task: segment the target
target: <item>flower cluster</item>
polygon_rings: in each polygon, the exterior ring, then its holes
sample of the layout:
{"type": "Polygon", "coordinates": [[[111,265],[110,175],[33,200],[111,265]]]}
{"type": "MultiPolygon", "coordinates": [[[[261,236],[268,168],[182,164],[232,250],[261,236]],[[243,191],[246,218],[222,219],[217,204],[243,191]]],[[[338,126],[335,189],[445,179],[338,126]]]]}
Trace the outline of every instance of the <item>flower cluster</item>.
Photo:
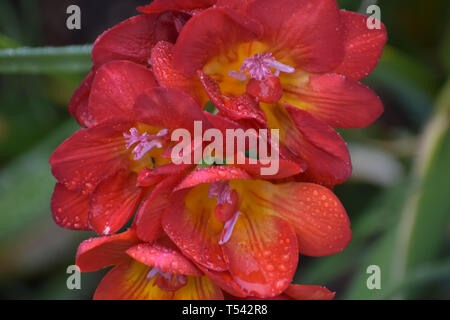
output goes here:
{"type": "MultiPolygon", "coordinates": [[[[350,222],[344,208],[332,191],[333,186],[347,180],[351,173],[351,161],[346,144],[333,128],[356,128],[368,125],[377,119],[383,111],[382,103],[371,90],[358,82],[375,68],[386,40],[386,29],[367,29],[367,16],[340,10],[334,0],[157,0],[138,10],[142,13],[125,21],[102,34],[93,45],[93,69],[74,94],[68,109],[82,127],[55,150],[50,159],[53,174],[57,180],[51,203],[54,221],[62,227],[77,230],[92,230],[100,236],[84,241],[79,247],[75,261],[84,273],[114,265],[99,284],[94,299],[252,299],[332,299],[335,295],[325,287],[291,284],[301,255],[324,256],[342,251],[351,239],[350,222]],[[259,159],[240,164],[228,160],[207,165],[174,162],[171,155],[176,143],[170,138],[175,130],[182,129],[193,134],[196,122],[224,133],[228,129],[276,129],[278,133],[279,170],[275,175],[265,176],[259,170],[266,165],[259,159]],[[219,112],[207,112],[204,107],[212,102],[219,112]]],[[[190,146],[201,150],[205,144],[190,146]]]]}

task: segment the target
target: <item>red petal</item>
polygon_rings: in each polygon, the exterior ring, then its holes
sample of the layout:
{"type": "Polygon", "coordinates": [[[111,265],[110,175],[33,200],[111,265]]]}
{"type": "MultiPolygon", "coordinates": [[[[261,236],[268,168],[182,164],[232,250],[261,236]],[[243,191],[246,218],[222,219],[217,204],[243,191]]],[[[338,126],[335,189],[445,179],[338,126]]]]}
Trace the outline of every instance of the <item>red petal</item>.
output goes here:
{"type": "Polygon", "coordinates": [[[129,261],[121,264],[113,269],[103,278],[96,291],[94,297],[97,300],[195,300],[208,300],[223,299],[222,292],[206,277],[187,277],[187,284],[177,291],[164,291],[154,284],[154,278],[148,279],[147,276],[151,268],[129,258],[129,261]]]}
{"type": "Polygon", "coordinates": [[[266,190],[253,188],[254,192],[273,209],[272,213],[284,218],[290,221],[290,225],[294,228],[297,234],[300,253],[311,256],[321,256],[333,254],[341,251],[347,246],[351,239],[350,222],[345,210],[336,196],[328,189],[320,185],[307,183],[296,183],[295,182],[276,185],[271,188],[266,190]]]}
{"type": "Polygon", "coordinates": [[[199,267],[205,274],[209,278],[217,285],[221,287],[221,289],[225,291],[229,294],[235,297],[242,297],[240,298],[246,297],[246,294],[236,282],[228,271],[222,272],[213,271],[199,266],[199,267]]]}
{"type": "Polygon", "coordinates": [[[155,241],[157,239],[161,236],[163,232],[161,222],[161,218],[164,211],[171,203],[169,198],[174,188],[179,181],[179,176],[171,176],[166,178],[157,185],[155,187],[146,199],[142,202],[136,215],[135,222],[137,233],[140,239],[147,242],[155,241]]]}
{"type": "Polygon", "coordinates": [[[242,169],[236,168],[229,166],[212,166],[204,168],[200,167],[198,168],[190,174],[177,186],[175,190],[180,190],[190,188],[198,185],[204,183],[211,183],[218,182],[224,180],[249,179],[253,178],[242,169]]]}
{"type": "Polygon", "coordinates": [[[174,42],[177,36],[177,32],[172,18],[170,14],[165,15],[153,14],[143,14],[128,19],[105,32],[97,39],[94,45],[92,56],[94,63],[97,67],[107,62],[115,60],[129,60],[140,64],[147,65],[150,57],[152,48],[157,42],[162,40],[174,42]]]}
{"type": "Polygon", "coordinates": [[[197,71],[202,69],[206,62],[212,57],[221,52],[225,52],[236,44],[254,40],[262,33],[262,29],[259,24],[236,12],[226,9],[215,8],[206,10],[190,19],[180,34],[175,47],[175,54],[174,58],[175,66],[181,70],[187,76],[194,76],[197,71]]]}
{"type": "Polygon", "coordinates": [[[159,13],[167,11],[192,11],[200,9],[205,9],[210,7],[214,5],[217,0],[155,0],[150,4],[146,6],[140,7],[137,9],[141,12],[146,13],[159,13]]]}
{"type": "Polygon", "coordinates": [[[200,107],[191,97],[179,89],[155,87],[138,97],[134,110],[135,116],[138,121],[151,125],[172,129],[184,128],[192,132],[194,131],[194,121],[202,121],[203,126],[203,130],[209,128],[209,124],[200,107]]]}
{"type": "Polygon", "coordinates": [[[227,268],[222,254],[222,250],[218,244],[223,227],[223,223],[217,220],[214,214],[215,200],[208,198],[208,185],[203,185],[195,188],[188,194],[181,192],[177,194],[171,199],[172,205],[163,213],[162,222],[164,230],[171,239],[180,249],[183,253],[191,258],[196,263],[214,271],[225,271],[227,268]],[[193,207],[186,207],[188,205],[193,207]]]}
{"type": "Polygon", "coordinates": [[[227,117],[233,120],[249,119],[253,119],[262,125],[266,125],[266,118],[255,99],[247,94],[242,95],[235,97],[228,97],[222,94],[218,85],[214,80],[201,71],[198,72],[201,81],[213,104],[227,117]]]}
{"type": "Polygon", "coordinates": [[[116,232],[124,226],[127,221],[131,218],[141,200],[143,193],[143,189],[136,186],[136,175],[124,170],[121,170],[101,182],[95,189],[91,197],[89,205],[90,209],[89,214],[89,222],[95,232],[106,235],[116,232]]]}
{"type": "Polygon", "coordinates": [[[253,177],[257,179],[259,178],[269,180],[278,179],[282,179],[294,176],[304,171],[301,165],[295,162],[287,160],[278,160],[278,167],[279,169],[277,173],[273,175],[261,175],[261,169],[269,167],[274,164],[262,164],[259,160],[257,164],[238,164],[232,165],[246,171],[248,173],[253,177]]]}
{"type": "Polygon", "coordinates": [[[87,129],[82,129],[78,131],[60,145],[52,154],[49,161],[52,167],[52,171],[57,180],[71,190],[75,190],[87,192],[91,192],[99,182],[113,173],[122,168],[127,168],[129,163],[129,155],[126,149],[123,133],[129,130],[132,123],[120,121],[112,121],[87,129]]]}
{"type": "Polygon", "coordinates": [[[152,50],[151,61],[154,74],[160,86],[164,87],[180,89],[189,94],[202,106],[204,106],[208,100],[205,92],[199,79],[195,76],[191,78],[185,77],[182,72],[177,69],[173,66],[173,59],[174,45],[168,42],[159,41],[152,50]]]}
{"type": "Polygon", "coordinates": [[[54,221],[60,226],[64,228],[76,230],[90,230],[90,227],[88,223],[88,210],[89,196],[78,192],[69,190],[59,183],[56,183],[51,202],[51,208],[54,221]]]}
{"type": "Polygon", "coordinates": [[[145,67],[133,62],[125,61],[113,61],[102,66],[97,72],[92,87],[89,102],[89,110],[96,122],[101,122],[113,118],[133,118],[133,108],[137,97],[148,89],[157,86],[156,82],[151,71],[145,67]]]}
{"type": "Polygon", "coordinates": [[[139,244],[127,250],[127,254],[139,262],[151,267],[155,267],[164,272],[170,274],[175,274],[195,276],[203,276],[202,272],[191,262],[179,252],[175,245],[169,246],[155,243],[153,244],[139,244]]]}
{"type": "Polygon", "coordinates": [[[335,297],[335,293],[322,286],[306,285],[300,285],[292,284],[285,290],[284,294],[295,300],[331,300],[335,297]]]}
{"type": "Polygon", "coordinates": [[[347,146],[345,142],[336,131],[323,122],[316,119],[307,112],[290,106],[285,106],[288,113],[287,115],[279,108],[275,110],[276,114],[281,123],[280,132],[286,132],[283,143],[292,152],[298,156],[300,161],[306,163],[307,167],[301,177],[307,181],[311,181],[325,185],[330,187],[345,181],[351,176],[351,161],[347,146]]]}
{"type": "Polygon", "coordinates": [[[89,97],[93,80],[95,75],[95,71],[91,71],[85,78],[73,95],[69,103],[69,107],[68,108],[70,113],[77,121],[80,125],[84,127],[90,127],[93,123],[92,115],[89,114],[88,105],[89,97]]]}
{"type": "Polygon", "coordinates": [[[296,236],[289,224],[281,219],[276,217],[262,214],[260,211],[247,209],[238,219],[234,227],[230,240],[222,246],[225,257],[228,263],[229,271],[235,280],[247,294],[263,298],[276,296],[285,290],[291,281],[297,268],[298,258],[298,252],[296,236]]]}
{"type": "Polygon", "coordinates": [[[294,102],[294,106],[306,105],[305,109],[311,113],[316,117],[328,123],[330,126],[338,128],[358,128],[367,126],[376,120],[383,113],[383,106],[380,100],[373,91],[356,81],[337,74],[326,74],[324,75],[311,75],[309,82],[306,86],[290,88],[290,97],[294,100],[298,100],[298,104],[294,102]]]}
{"type": "Polygon", "coordinates": [[[381,22],[381,29],[368,29],[367,22],[368,17],[362,14],[341,10],[341,20],[343,28],[343,34],[345,50],[345,54],[343,64],[339,65],[335,72],[356,80],[360,80],[370,74],[375,68],[382,53],[385,44],[387,40],[387,34],[385,26],[381,22]]]}
{"type": "Polygon", "coordinates": [[[263,42],[269,42],[273,48],[272,52],[277,59],[281,59],[286,56],[295,61],[295,67],[311,72],[325,72],[333,70],[343,61],[343,49],[340,25],[340,16],[339,9],[335,0],[317,0],[313,2],[306,0],[257,0],[250,3],[248,9],[248,15],[264,25],[264,33],[263,42]]]}
{"type": "Polygon", "coordinates": [[[79,266],[82,272],[90,272],[98,270],[105,267],[118,264],[129,259],[125,251],[141,241],[137,238],[133,229],[130,229],[122,233],[110,236],[106,236],[97,238],[92,238],[84,241],[79,245],[76,256],[76,265],[79,266]]]}

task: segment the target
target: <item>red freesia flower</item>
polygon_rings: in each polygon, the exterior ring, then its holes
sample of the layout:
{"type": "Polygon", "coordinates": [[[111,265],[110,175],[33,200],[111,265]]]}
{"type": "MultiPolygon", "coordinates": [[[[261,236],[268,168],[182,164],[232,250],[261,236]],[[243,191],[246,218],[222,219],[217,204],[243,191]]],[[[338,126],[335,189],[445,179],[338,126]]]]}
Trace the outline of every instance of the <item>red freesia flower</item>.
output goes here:
{"type": "Polygon", "coordinates": [[[135,63],[124,61],[115,61],[103,65],[98,71],[91,89],[89,111],[93,123],[99,123],[87,129],[81,129],[55,150],[50,159],[53,174],[58,180],[52,200],[52,210],[55,221],[61,226],[73,229],[91,229],[100,234],[109,234],[118,231],[131,217],[140,202],[150,190],[153,185],[168,177],[163,185],[170,185],[170,180],[176,182],[177,177],[190,167],[172,164],[169,156],[163,154],[174,144],[170,138],[172,130],[183,128],[193,133],[195,121],[200,121],[208,128],[208,120],[194,100],[179,90],[156,87],[152,74],[149,70],[135,63]]]}
{"type": "Polygon", "coordinates": [[[156,47],[152,53],[152,62],[155,69],[175,69],[180,73],[179,82],[159,80],[162,85],[180,87],[186,87],[186,79],[200,79],[211,100],[223,114],[236,120],[242,119],[266,122],[268,127],[280,129],[280,137],[285,149],[283,155],[287,158],[306,163],[308,168],[303,174],[303,179],[331,186],[346,180],[351,172],[350,158],[345,143],[332,128],[352,128],[366,126],[379,117],[383,109],[378,97],[370,90],[357,81],[370,73],[376,65],[386,40],[384,25],[380,30],[369,30],[366,25],[367,18],[363,15],[339,10],[335,0],[306,1],[286,0],[277,1],[265,0],[253,0],[239,2],[218,1],[216,8],[206,9],[189,20],[180,33],[174,48],[166,45],[166,51],[156,47]],[[164,61],[163,66],[158,65],[158,61],[164,61]]]}
{"type": "MultiPolygon", "coordinates": [[[[182,254],[179,250],[167,237],[163,237],[152,243],[142,243],[137,237],[135,232],[132,228],[123,233],[115,235],[89,239],[80,244],[77,254],[76,263],[80,268],[82,272],[91,272],[110,266],[114,266],[101,281],[93,298],[101,300],[122,299],[145,300],[143,299],[161,300],[224,299],[224,294],[218,285],[212,281],[193,263],[182,254]]],[[[334,294],[325,288],[318,286],[291,285],[280,295],[272,299],[296,299],[300,300],[315,299],[321,299],[328,300],[333,298],[334,294]]],[[[227,294],[227,298],[234,298],[227,294]]]]}
{"type": "Polygon", "coordinates": [[[275,184],[261,180],[254,180],[242,169],[220,166],[203,169],[199,168],[186,177],[178,186],[171,202],[163,214],[162,223],[164,230],[181,251],[200,266],[205,273],[228,273],[225,290],[232,288],[231,294],[245,296],[272,297],[282,293],[292,280],[298,261],[298,253],[313,256],[329,255],[344,250],[351,238],[350,223],[345,211],[339,201],[329,189],[315,184],[294,182],[275,184]]]}

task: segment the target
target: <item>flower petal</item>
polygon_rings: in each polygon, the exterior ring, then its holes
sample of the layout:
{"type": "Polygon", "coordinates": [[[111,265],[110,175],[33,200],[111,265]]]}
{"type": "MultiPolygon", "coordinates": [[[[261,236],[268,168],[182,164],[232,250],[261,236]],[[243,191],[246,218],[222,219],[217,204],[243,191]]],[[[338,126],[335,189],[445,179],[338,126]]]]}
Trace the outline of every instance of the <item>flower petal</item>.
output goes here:
{"type": "Polygon", "coordinates": [[[257,0],[250,3],[247,10],[250,17],[261,23],[264,27],[264,35],[261,41],[269,43],[272,47],[271,52],[279,59],[287,57],[295,61],[295,67],[311,72],[327,72],[333,70],[343,61],[343,48],[340,26],[340,16],[339,9],[335,0],[317,0],[313,2],[306,0],[257,0]]]}
{"type": "Polygon", "coordinates": [[[245,181],[245,187],[247,191],[245,199],[255,207],[254,211],[258,210],[287,220],[294,229],[297,235],[298,243],[298,248],[301,254],[312,256],[321,256],[333,254],[341,251],[347,246],[351,239],[350,222],[345,210],[340,202],[330,189],[316,184],[292,182],[275,185],[265,181],[245,181]]]}
{"type": "Polygon", "coordinates": [[[157,85],[152,72],[145,67],[130,61],[114,61],[103,65],[97,72],[92,85],[89,101],[89,112],[98,123],[113,118],[133,118],[133,108],[137,97],[148,89],[157,85]]]}
{"type": "Polygon", "coordinates": [[[247,94],[240,95],[235,97],[229,97],[222,94],[219,87],[216,82],[202,71],[198,71],[199,77],[210,99],[220,112],[227,117],[233,120],[251,119],[256,120],[259,124],[266,125],[266,119],[257,102],[254,98],[247,94]]]}
{"type": "Polygon", "coordinates": [[[153,45],[162,40],[167,41],[174,42],[178,34],[170,14],[158,15],[160,14],[143,14],[128,19],[103,33],[95,42],[92,54],[92,58],[96,67],[113,60],[129,60],[140,64],[147,65],[150,57],[153,45]]]}
{"type": "Polygon", "coordinates": [[[200,81],[196,76],[190,78],[184,76],[182,72],[181,72],[173,66],[173,62],[174,44],[160,40],[152,50],[151,57],[152,69],[156,79],[160,86],[164,87],[180,89],[192,96],[201,106],[205,105],[208,99],[200,81]]]}
{"type": "Polygon", "coordinates": [[[345,50],[344,60],[334,72],[344,75],[355,80],[359,80],[370,74],[375,68],[380,58],[385,44],[387,40],[387,34],[385,26],[380,21],[381,29],[369,29],[367,26],[368,17],[362,14],[341,10],[341,20],[343,28],[343,34],[345,50]]]}
{"type": "Polygon", "coordinates": [[[57,183],[54,190],[51,201],[51,208],[54,221],[61,227],[74,230],[91,230],[88,221],[89,195],[84,195],[80,192],[68,190],[63,184],[57,183]]]}
{"type": "Polygon", "coordinates": [[[164,291],[154,284],[155,277],[148,279],[147,275],[152,268],[131,259],[121,264],[113,269],[103,278],[96,291],[94,297],[97,300],[195,300],[207,300],[224,299],[221,290],[217,287],[206,277],[187,277],[187,284],[177,291],[164,291]]]}
{"type": "Polygon", "coordinates": [[[338,74],[325,74],[323,75],[311,75],[308,84],[303,86],[284,88],[285,93],[285,97],[290,104],[304,109],[308,111],[316,117],[326,122],[331,126],[337,128],[359,128],[367,126],[376,120],[383,113],[383,106],[380,100],[374,92],[357,81],[338,74]]]}
{"type": "Polygon", "coordinates": [[[250,179],[252,178],[248,173],[241,169],[230,166],[212,166],[204,168],[199,167],[191,173],[176,187],[175,191],[190,188],[198,185],[204,183],[211,183],[218,182],[224,180],[246,179],[250,179]]]}
{"type": "Polygon", "coordinates": [[[284,156],[300,164],[305,163],[307,167],[304,172],[300,175],[301,179],[322,184],[331,187],[347,180],[351,174],[351,161],[347,146],[345,142],[335,130],[322,121],[318,120],[307,112],[297,108],[286,105],[285,107],[275,106],[268,108],[264,108],[269,119],[269,127],[280,129],[280,138],[281,144],[287,148],[289,152],[283,152],[284,156]],[[291,154],[296,155],[291,158],[291,154]]]}
{"type": "Polygon", "coordinates": [[[255,39],[262,33],[262,29],[259,24],[236,12],[222,8],[212,8],[204,11],[194,16],[184,27],[177,40],[175,48],[174,63],[176,67],[183,71],[184,74],[189,77],[194,76],[197,71],[202,69],[209,59],[221,52],[225,52],[230,49],[236,44],[242,42],[247,42],[255,39]]]}
{"type": "Polygon", "coordinates": [[[88,106],[89,97],[91,89],[95,74],[95,71],[91,71],[85,78],[79,86],[73,95],[69,103],[68,109],[70,113],[77,121],[82,127],[90,127],[93,123],[92,115],[89,113],[88,106]]]}
{"type": "Polygon", "coordinates": [[[109,266],[118,264],[129,259],[126,253],[126,250],[140,242],[132,228],[122,233],[114,235],[88,239],[84,241],[79,245],[76,256],[76,265],[79,266],[82,272],[92,272],[109,266]]]}
{"type": "Polygon", "coordinates": [[[140,7],[137,9],[141,12],[146,13],[159,13],[167,11],[194,11],[200,9],[205,9],[210,7],[214,5],[217,0],[155,0],[150,4],[146,6],[140,7]]]}
{"type": "Polygon", "coordinates": [[[139,208],[136,214],[135,223],[138,236],[143,241],[149,242],[157,240],[163,233],[161,221],[162,215],[166,208],[170,206],[170,195],[179,181],[179,176],[171,176],[167,177],[156,186],[142,203],[139,208]]]}
{"type": "Polygon", "coordinates": [[[191,262],[186,257],[182,255],[174,244],[168,245],[169,243],[162,244],[158,243],[154,243],[152,244],[149,243],[145,244],[139,244],[127,250],[127,254],[135,260],[148,266],[154,267],[168,274],[175,274],[195,276],[203,276],[202,272],[191,262]]]}
{"type": "Polygon", "coordinates": [[[286,221],[274,216],[262,214],[249,204],[248,208],[241,208],[242,213],[236,223],[229,241],[222,245],[224,256],[227,261],[229,271],[235,280],[246,294],[263,298],[276,296],[285,290],[291,281],[297,268],[298,258],[298,251],[295,233],[286,221]]]}
{"type": "Polygon", "coordinates": [[[162,219],[163,228],[166,233],[182,252],[193,260],[197,264],[209,269],[216,271],[226,271],[227,267],[222,254],[222,250],[218,243],[223,227],[223,223],[218,220],[214,214],[214,210],[216,203],[215,199],[208,198],[208,185],[204,184],[190,190],[176,193],[171,200],[172,204],[164,213],[162,219]]]}
{"type": "Polygon", "coordinates": [[[82,129],[78,131],[60,145],[52,154],[49,161],[52,167],[52,172],[56,179],[68,189],[87,192],[91,192],[99,182],[113,173],[122,168],[127,168],[130,160],[125,144],[124,132],[128,131],[132,123],[124,121],[111,121],[86,129],[82,129]]]}
{"type": "Polygon", "coordinates": [[[99,234],[107,235],[116,232],[124,226],[127,221],[131,218],[143,196],[144,189],[136,186],[136,181],[137,175],[126,170],[122,170],[100,182],[100,183],[95,189],[91,197],[89,205],[89,222],[95,232],[99,234]]]}
{"type": "Polygon", "coordinates": [[[295,300],[331,300],[335,297],[335,293],[322,286],[308,285],[302,285],[292,284],[285,290],[284,294],[291,298],[295,300]]]}
{"type": "Polygon", "coordinates": [[[149,90],[145,93],[139,96],[136,102],[134,110],[135,116],[137,120],[146,124],[172,129],[184,128],[194,133],[194,121],[201,121],[203,126],[203,130],[209,128],[209,124],[199,105],[188,95],[179,89],[155,87],[149,90]]]}

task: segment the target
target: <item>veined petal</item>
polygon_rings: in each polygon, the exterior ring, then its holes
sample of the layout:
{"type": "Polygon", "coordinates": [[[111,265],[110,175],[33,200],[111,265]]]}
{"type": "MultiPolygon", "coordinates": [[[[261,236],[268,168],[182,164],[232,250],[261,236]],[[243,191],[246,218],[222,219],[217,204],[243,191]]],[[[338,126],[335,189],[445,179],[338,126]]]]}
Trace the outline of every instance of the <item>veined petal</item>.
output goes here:
{"type": "Polygon", "coordinates": [[[83,195],[82,193],[75,191],[68,190],[62,183],[57,183],[54,190],[51,201],[51,208],[54,221],[60,226],[64,228],[76,230],[91,230],[88,221],[89,195],[83,195]]]}
{"type": "Polygon", "coordinates": [[[140,7],[137,9],[141,12],[146,13],[159,13],[169,11],[188,11],[186,12],[195,11],[201,9],[206,9],[214,5],[217,0],[155,0],[150,4],[146,6],[140,7]]]}
{"type": "Polygon", "coordinates": [[[200,167],[191,173],[177,186],[175,190],[180,190],[190,188],[198,185],[204,183],[212,183],[224,180],[247,179],[253,178],[245,171],[241,169],[230,166],[212,166],[204,168],[200,167]]]}
{"type": "Polygon", "coordinates": [[[284,106],[275,105],[264,107],[269,120],[269,128],[280,130],[280,143],[289,151],[282,154],[288,158],[300,164],[306,164],[306,168],[300,176],[303,180],[319,183],[331,187],[347,180],[351,174],[351,161],[347,146],[345,142],[336,131],[324,122],[317,119],[307,112],[291,106],[284,106]],[[290,154],[296,155],[292,159],[290,154]]]}
{"type": "Polygon", "coordinates": [[[79,266],[82,272],[92,272],[112,265],[116,265],[124,261],[127,261],[129,258],[126,252],[129,248],[140,242],[132,228],[123,233],[95,238],[91,238],[82,242],[78,248],[76,256],[76,265],[79,266]]]}
{"type": "Polygon", "coordinates": [[[68,109],[70,113],[77,121],[82,127],[88,127],[93,124],[93,120],[92,116],[89,112],[88,107],[89,97],[91,89],[95,74],[93,69],[85,78],[74,93],[69,103],[68,109]]]}
{"type": "Polygon", "coordinates": [[[137,211],[135,221],[134,221],[139,238],[144,241],[149,242],[157,240],[163,233],[161,221],[163,212],[171,205],[170,198],[172,192],[179,181],[180,177],[176,176],[167,177],[156,186],[142,203],[137,211]]]}
{"type": "Polygon", "coordinates": [[[385,44],[387,40],[387,33],[384,24],[380,22],[382,28],[378,29],[369,29],[367,26],[368,17],[362,14],[341,10],[341,19],[345,50],[344,60],[334,72],[344,75],[355,80],[359,80],[370,74],[375,68],[380,58],[385,44]]]}
{"type": "Polygon", "coordinates": [[[204,11],[198,14],[188,21],[184,27],[177,40],[175,48],[174,62],[176,67],[183,71],[185,75],[189,77],[194,76],[197,71],[202,69],[209,59],[221,52],[226,52],[234,47],[238,43],[254,40],[261,35],[262,31],[261,25],[243,15],[231,10],[223,8],[213,8],[204,11]]]}
{"type": "Polygon", "coordinates": [[[136,181],[137,175],[125,170],[121,170],[102,181],[95,189],[91,197],[89,205],[89,222],[93,230],[99,234],[107,235],[116,232],[124,226],[127,221],[131,218],[143,196],[144,189],[136,186],[136,181]]]}
{"type": "Polygon", "coordinates": [[[172,129],[184,128],[192,132],[194,131],[194,121],[201,121],[203,130],[209,128],[209,124],[199,105],[187,94],[178,89],[172,88],[166,88],[156,87],[149,90],[145,93],[139,96],[134,107],[134,113],[137,120],[146,124],[172,129]]]}
{"type": "Polygon", "coordinates": [[[195,300],[207,300],[224,299],[221,290],[217,287],[206,277],[187,277],[187,281],[186,285],[176,291],[165,291],[160,289],[155,283],[155,277],[149,279],[147,276],[152,268],[131,259],[128,261],[117,266],[113,269],[103,278],[96,291],[93,299],[100,300],[195,300]]]}
{"type": "Polygon", "coordinates": [[[148,266],[154,267],[168,274],[176,274],[194,276],[203,276],[202,272],[191,262],[186,257],[182,255],[174,244],[169,245],[168,241],[164,244],[158,243],[153,243],[139,244],[127,250],[127,254],[135,260],[148,266]]]}
{"type": "Polygon", "coordinates": [[[124,169],[128,167],[130,161],[125,144],[125,139],[123,135],[133,125],[131,122],[114,120],[97,125],[88,129],[82,129],[78,131],[60,145],[52,154],[49,161],[52,167],[52,172],[56,179],[68,189],[90,193],[100,181],[104,179],[120,169],[124,169]]]}
{"type": "Polygon", "coordinates": [[[152,69],[156,79],[160,86],[171,88],[177,88],[182,90],[190,95],[203,107],[208,100],[205,92],[200,81],[195,75],[192,77],[185,77],[182,72],[174,67],[173,63],[174,45],[168,42],[159,41],[152,50],[151,57],[152,69]]]}
{"type": "Polygon", "coordinates": [[[264,35],[261,40],[270,44],[272,48],[271,52],[279,59],[289,58],[293,60],[296,68],[300,68],[309,72],[327,72],[335,69],[342,61],[344,52],[342,43],[340,17],[339,9],[335,0],[318,0],[314,1],[304,0],[257,0],[250,3],[247,10],[249,16],[262,24],[264,28],[264,35]]]}
{"type": "Polygon", "coordinates": [[[312,114],[317,118],[323,120],[331,126],[337,128],[358,128],[367,126],[376,120],[383,113],[383,106],[380,100],[374,92],[357,81],[338,74],[326,74],[322,75],[311,75],[307,84],[303,86],[293,87],[295,86],[284,87],[284,98],[292,105],[306,110],[312,114]]]}
{"type": "Polygon", "coordinates": [[[148,89],[157,85],[152,72],[144,66],[128,61],[114,61],[103,65],[97,72],[92,85],[89,101],[89,111],[95,121],[100,122],[114,118],[126,118],[133,119],[133,108],[137,97],[148,89]]]}
{"type": "Polygon", "coordinates": [[[164,213],[162,219],[162,224],[165,232],[184,254],[188,256],[197,264],[209,269],[216,271],[226,271],[227,267],[223,257],[222,250],[218,244],[224,224],[215,218],[214,209],[216,204],[216,200],[208,197],[208,184],[204,184],[187,191],[178,192],[171,200],[172,204],[164,213]]]}
{"type": "Polygon", "coordinates": [[[239,194],[250,204],[255,208],[254,210],[285,219],[294,228],[297,235],[299,252],[305,255],[314,256],[321,256],[333,254],[342,251],[348,244],[351,239],[350,221],[342,205],[332,191],[320,185],[307,183],[292,182],[274,185],[268,182],[259,180],[260,181],[245,181],[242,185],[239,194]]]}
{"type": "Polygon", "coordinates": [[[143,14],[128,19],[103,33],[96,41],[94,45],[92,56],[94,63],[97,67],[107,62],[115,60],[129,60],[140,64],[147,65],[150,57],[153,45],[162,40],[172,42],[174,42],[178,34],[175,27],[171,14],[143,14]]]}
{"type": "Polygon", "coordinates": [[[229,270],[234,279],[246,294],[263,298],[276,296],[285,290],[291,281],[297,268],[298,258],[298,251],[295,233],[288,223],[277,217],[263,214],[244,199],[241,208],[242,213],[235,224],[229,241],[222,245],[224,256],[227,262],[229,270]]]}

